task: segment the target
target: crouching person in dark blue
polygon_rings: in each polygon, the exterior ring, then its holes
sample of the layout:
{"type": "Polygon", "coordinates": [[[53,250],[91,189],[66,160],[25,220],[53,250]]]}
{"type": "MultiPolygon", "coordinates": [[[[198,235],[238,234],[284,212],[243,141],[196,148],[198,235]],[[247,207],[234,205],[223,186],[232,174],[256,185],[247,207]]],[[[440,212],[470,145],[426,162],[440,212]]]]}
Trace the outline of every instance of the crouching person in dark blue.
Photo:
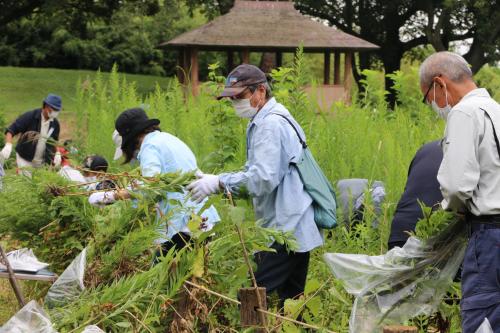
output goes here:
{"type": "Polygon", "coordinates": [[[420,69],[420,84],[426,100],[447,123],[443,145],[443,159],[438,174],[438,178],[443,196],[442,208],[465,214],[469,230],[469,241],[463,264],[462,279],[462,299],[461,303],[462,329],[463,333],[475,333],[479,326],[487,319],[495,333],[500,333],[500,145],[498,137],[500,126],[500,105],[492,99],[486,90],[477,88],[472,78],[470,67],[462,57],[450,52],[440,52],[432,55],[423,62],[420,69]]]}
{"type": "Polygon", "coordinates": [[[409,237],[410,232],[414,232],[418,221],[423,218],[421,203],[429,207],[437,208],[439,204],[443,199],[437,179],[438,172],[443,156],[440,139],[423,145],[416,153],[410,165],[408,172],[408,177],[404,191],[397,205],[392,222],[388,245],[389,250],[397,246],[402,247],[406,242],[409,237]]]}

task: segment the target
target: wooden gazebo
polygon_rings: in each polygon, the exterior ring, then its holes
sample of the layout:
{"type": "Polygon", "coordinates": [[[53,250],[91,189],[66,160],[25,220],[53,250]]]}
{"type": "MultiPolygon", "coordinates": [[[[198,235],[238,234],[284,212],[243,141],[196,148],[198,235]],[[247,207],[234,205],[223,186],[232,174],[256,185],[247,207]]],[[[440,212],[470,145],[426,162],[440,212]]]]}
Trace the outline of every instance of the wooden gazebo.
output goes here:
{"type": "Polygon", "coordinates": [[[351,84],[353,53],[378,49],[378,46],[364,40],[338,30],[302,14],[294,8],[293,2],[283,1],[246,1],[236,0],[234,6],[229,12],[198,28],[182,34],[162,45],[179,50],[178,66],[179,64],[178,78],[182,83],[190,82],[192,89],[196,93],[199,81],[198,76],[198,51],[220,51],[227,52],[228,71],[234,67],[234,53],[239,52],[242,63],[249,63],[249,52],[276,52],[276,66],[281,66],[283,52],[294,52],[301,44],[305,52],[324,53],[324,73],[323,86],[318,87],[322,96],[327,103],[347,97],[351,84]],[[330,81],[331,63],[333,54],[333,85],[330,81]],[[344,74],[341,81],[341,58],[343,54],[344,74]]]}

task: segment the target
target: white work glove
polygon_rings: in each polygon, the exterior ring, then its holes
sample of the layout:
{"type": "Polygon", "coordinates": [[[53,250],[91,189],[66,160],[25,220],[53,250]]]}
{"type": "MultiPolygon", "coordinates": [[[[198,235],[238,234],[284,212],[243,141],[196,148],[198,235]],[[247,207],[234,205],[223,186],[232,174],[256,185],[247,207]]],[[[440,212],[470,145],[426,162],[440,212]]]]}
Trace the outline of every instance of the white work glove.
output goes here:
{"type": "Polygon", "coordinates": [[[60,152],[57,152],[54,157],[53,162],[53,163],[55,167],[59,167],[61,165],[62,161],[62,157],[60,152]]]}
{"type": "Polygon", "coordinates": [[[201,174],[199,179],[194,181],[187,186],[187,188],[190,192],[192,196],[192,200],[197,203],[201,203],[206,197],[214,193],[217,193],[220,187],[219,182],[219,176],[215,175],[207,174],[201,174]]]}
{"type": "Polygon", "coordinates": [[[9,158],[12,152],[12,143],[6,143],[4,147],[0,152],[0,159],[5,161],[6,160],[9,158]]]}

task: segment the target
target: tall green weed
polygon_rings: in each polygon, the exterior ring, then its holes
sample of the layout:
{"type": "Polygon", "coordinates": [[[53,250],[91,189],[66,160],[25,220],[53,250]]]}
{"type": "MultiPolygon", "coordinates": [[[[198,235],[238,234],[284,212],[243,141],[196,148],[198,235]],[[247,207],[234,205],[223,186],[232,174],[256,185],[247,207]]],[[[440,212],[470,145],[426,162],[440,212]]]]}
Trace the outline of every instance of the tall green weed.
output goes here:
{"type": "MultiPolygon", "coordinates": [[[[328,113],[318,111],[317,103],[309,98],[302,88],[310,79],[302,62],[303,56],[300,50],[292,67],[272,71],[274,95],[278,101],[287,107],[305,130],[309,147],[332,183],[345,178],[366,178],[370,181],[380,180],[385,183],[387,196],[383,206],[378,228],[372,228],[371,221],[374,217],[373,208],[368,204],[364,222],[349,230],[342,225],[326,234],[324,246],[314,251],[311,260],[308,284],[311,297],[319,299],[321,310],[311,305],[304,320],[339,331],[346,331],[352,300],[339,283],[333,279],[322,259],[323,252],[363,253],[377,255],[385,252],[391,222],[397,201],[404,189],[409,164],[418,148],[425,143],[442,137],[444,125],[431,110],[420,102],[420,93],[415,69],[394,74],[399,103],[395,111],[389,111],[385,104],[382,75],[374,71],[365,72],[365,92],[359,100],[351,105],[336,102],[328,113]]],[[[122,78],[115,68],[108,80],[99,76],[77,92],[80,117],[78,121],[82,147],[86,152],[102,154],[110,159],[114,151],[111,135],[114,129],[114,121],[117,115],[126,108],[143,106],[150,117],[160,118],[162,130],[172,133],[187,143],[194,152],[203,171],[208,172],[235,171],[244,165],[246,157],[246,144],[245,131],[248,121],[236,118],[232,109],[227,101],[216,101],[215,97],[224,80],[217,73],[217,64],[210,67],[210,81],[202,85],[198,97],[185,93],[182,86],[175,80],[165,89],[158,88],[152,93],[143,97],[138,95],[134,86],[122,78]]],[[[226,251],[227,257],[212,257],[220,270],[212,272],[211,280],[216,290],[229,290],[233,293],[238,283],[226,284],[224,278],[234,282],[246,279],[240,256],[235,250],[230,254],[226,251]],[[226,272],[232,272],[231,278],[221,276],[226,272]]],[[[227,241],[235,234],[228,234],[225,238],[212,240],[212,248],[217,251],[228,246],[227,241]]],[[[246,208],[247,218],[251,220],[253,213],[247,202],[239,200],[238,205],[246,208]]],[[[233,310],[220,310],[235,321],[236,314],[233,310]]],[[[219,209],[225,206],[216,196],[212,201],[219,209]]],[[[223,220],[228,219],[228,215],[223,214],[223,220]]],[[[248,229],[253,233],[258,229],[248,229]]]]}

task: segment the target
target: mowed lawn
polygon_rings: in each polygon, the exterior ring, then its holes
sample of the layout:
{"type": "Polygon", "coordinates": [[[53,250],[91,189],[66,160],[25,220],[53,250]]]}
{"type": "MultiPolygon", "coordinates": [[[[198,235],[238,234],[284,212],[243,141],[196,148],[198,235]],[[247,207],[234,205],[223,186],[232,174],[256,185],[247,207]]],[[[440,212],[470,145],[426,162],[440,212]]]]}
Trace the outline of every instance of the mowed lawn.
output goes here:
{"type": "MultiPolygon", "coordinates": [[[[91,79],[95,77],[97,73],[96,71],[79,70],[67,70],[48,68],[31,68],[9,67],[0,67],[0,111],[4,116],[5,120],[9,123],[22,113],[29,110],[40,107],[45,96],[49,93],[55,93],[62,96],[64,109],[60,117],[61,123],[67,122],[70,128],[74,117],[76,86],[79,79],[83,83],[87,78],[91,79]]],[[[145,94],[154,90],[157,83],[162,87],[166,87],[171,79],[166,77],[149,76],[145,75],[125,74],[126,80],[130,82],[135,82],[140,93],[145,94]]],[[[108,73],[102,73],[103,77],[109,75],[108,73]]],[[[63,129],[63,133],[68,132],[63,129]]]]}

